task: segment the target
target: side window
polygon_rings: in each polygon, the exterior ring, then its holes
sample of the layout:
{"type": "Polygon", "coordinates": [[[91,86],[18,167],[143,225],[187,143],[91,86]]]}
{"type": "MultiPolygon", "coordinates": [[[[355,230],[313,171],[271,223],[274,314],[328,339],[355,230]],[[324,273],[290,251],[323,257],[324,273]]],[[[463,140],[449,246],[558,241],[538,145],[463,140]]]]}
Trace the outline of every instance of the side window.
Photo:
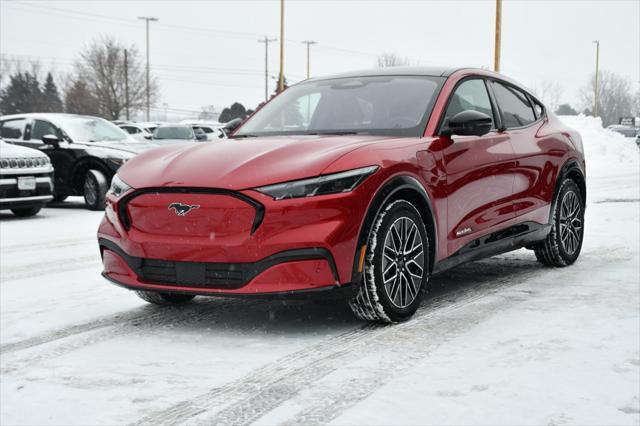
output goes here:
{"type": "Polygon", "coordinates": [[[493,114],[490,99],[483,79],[472,79],[462,82],[456,89],[449,101],[445,114],[445,119],[443,122],[446,126],[448,122],[452,117],[461,112],[467,110],[472,110],[484,113],[492,118],[492,125],[496,125],[493,121],[493,114]]]}
{"type": "Polygon", "coordinates": [[[0,134],[3,139],[14,140],[19,140],[23,139],[24,133],[25,128],[27,120],[25,119],[16,119],[12,120],[8,120],[1,123],[0,134]]]}
{"type": "Polygon", "coordinates": [[[35,120],[35,122],[32,130],[30,139],[34,141],[39,141],[43,136],[51,134],[58,136],[58,138],[61,138],[60,132],[50,123],[46,121],[40,120],[35,120]]]}
{"type": "Polygon", "coordinates": [[[533,108],[525,94],[519,90],[509,86],[494,82],[493,87],[496,99],[503,115],[504,127],[509,128],[523,127],[537,120],[533,108]]]}

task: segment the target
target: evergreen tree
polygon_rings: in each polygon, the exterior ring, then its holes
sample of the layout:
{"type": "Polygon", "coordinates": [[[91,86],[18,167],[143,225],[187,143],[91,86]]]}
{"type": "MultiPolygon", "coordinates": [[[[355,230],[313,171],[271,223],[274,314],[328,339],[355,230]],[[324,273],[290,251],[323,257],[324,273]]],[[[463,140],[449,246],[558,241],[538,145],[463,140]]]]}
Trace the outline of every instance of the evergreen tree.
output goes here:
{"type": "Polygon", "coordinates": [[[38,81],[36,75],[28,72],[18,72],[11,76],[9,83],[5,88],[0,91],[0,113],[5,114],[13,114],[34,112],[38,112],[42,104],[42,92],[38,81]]]}
{"type": "Polygon", "coordinates": [[[218,119],[220,123],[225,123],[234,119],[239,118],[244,119],[247,115],[247,111],[245,107],[241,104],[235,101],[229,108],[224,108],[220,115],[218,119]]]}
{"type": "Polygon", "coordinates": [[[47,75],[43,91],[42,105],[41,112],[62,112],[63,110],[62,102],[56,85],[53,79],[51,72],[50,71],[47,75]]]}

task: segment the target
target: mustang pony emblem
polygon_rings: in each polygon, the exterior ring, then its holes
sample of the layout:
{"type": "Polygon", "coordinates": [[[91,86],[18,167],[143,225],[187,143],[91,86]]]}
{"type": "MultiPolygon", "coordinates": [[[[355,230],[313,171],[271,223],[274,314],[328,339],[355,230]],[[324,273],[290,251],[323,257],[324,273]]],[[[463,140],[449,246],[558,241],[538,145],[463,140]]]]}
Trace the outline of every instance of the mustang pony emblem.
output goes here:
{"type": "Polygon", "coordinates": [[[178,202],[174,202],[169,205],[168,209],[170,210],[174,210],[175,212],[178,216],[184,216],[192,210],[200,208],[200,205],[191,205],[183,204],[178,202]]]}

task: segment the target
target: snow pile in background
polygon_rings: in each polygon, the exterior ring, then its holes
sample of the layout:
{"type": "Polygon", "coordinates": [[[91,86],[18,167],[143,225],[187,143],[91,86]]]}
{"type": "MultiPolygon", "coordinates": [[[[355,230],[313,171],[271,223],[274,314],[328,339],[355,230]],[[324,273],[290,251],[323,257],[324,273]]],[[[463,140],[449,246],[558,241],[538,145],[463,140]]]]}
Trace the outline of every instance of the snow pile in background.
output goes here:
{"type": "Polygon", "coordinates": [[[601,119],[582,115],[575,116],[560,116],[559,119],[572,128],[580,132],[583,142],[587,166],[587,177],[598,177],[640,172],[640,151],[632,138],[626,138],[620,134],[613,132],[602,127],[601,119]]]}

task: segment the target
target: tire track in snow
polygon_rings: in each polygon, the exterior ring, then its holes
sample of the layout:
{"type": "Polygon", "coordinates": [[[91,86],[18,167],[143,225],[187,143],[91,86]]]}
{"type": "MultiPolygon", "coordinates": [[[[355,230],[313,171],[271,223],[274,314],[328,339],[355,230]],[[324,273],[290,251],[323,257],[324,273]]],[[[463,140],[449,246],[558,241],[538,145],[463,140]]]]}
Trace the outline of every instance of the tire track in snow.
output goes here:
{"type": "Polygon", "coordinates": [[[166,326],[178,326],[210,321],[234,311],[239,308],[246,308],[248,303],[232,299],[219,300],[217,306],[211,306],[213,303],[194,303],[190,305],[173,307],[168,306],[156,307],[156,311],[150,314],[138,313],[122,316],[110,323],[108,319],[92,321],[77,327],[71,326],[54,333],[51,339],[44,335],[4,345],[1,374],[10,374],[82,348],[136,332],[145,327],[151,328],[151,333],[156,329],[160,329],[166,326]],[[89,334],[51,348],[47,348],[43,351],[18,358],[12,361],[6,361],[19,351],[54,342],[61,339],[85,333],[89,334]],[[89,332],[103,329],[96,334],[89,332]]]}
{"type": "Polygon", "coordinates": [[[72,258],[67,258],[59,259],[47,262],[39,262],[25,265],[15,268],[9,268],[9,272],[1,274],[2,282],[12,281],[22,279],[29,278],[56,273],[96,267],[100,266],[99,258],[94,255],[88,256],[72,258]]]}
{"type": "MultiPolygon", "coordinates": [[[[390,335],[377,346],[369,349],[367,356],[373,353],[387,355],[382,361],[368,368],[362,376],[330,384],[311,393],[306,399],[315,402],[279,424],[285,425],[294,424],[327,424],[369,396],[396,377],[410,370],[430,353],[444,343],[455,338],[494,315],[497,311],[512,307],[514,303],[522,301],[522,294],[531,294],[532,290],[507,289],[500,292],[492,291],[493,295],[499,296],[473,310],[466,312],[462,316],[450,318],[436,313],[436,317],[441,317],[437,327],[422,321],[400,325],[398,332],[390,335]]],[[[558,274],[575,274],[572,270],[554,268],[535,273],[528,273],[513,285],[526,283],[531,278],[543,280],[553,274],[555,282],[559,281],[558,274]]],[[[601,259],[598,263],[604,264],[610,261],[601,259]]]]}
{"type": "MultiPolygon", "coordinates": [[[[367,325],[302,349],[266,365],[238,380],[175,404],[167,409],[152,413],[139,420],[135,425],[200,423],[199,416],[208,416],[202,423],[243,425],[251,423],[307,388],[315,382],[348,363],[357,359],[363,351],[369,351],[372,345],[384,340],[405,329],[412,330],[434,318],[459,309],[497,292],[502,288],[518,284],[526,280],[530,273],[514,281],[514,277],[523,267],[519,265],[515,268],[516,274],[499,274],[500,281],[494,282],[495,274],[483,274],[473,285],[434,297],[425,302],[415,318],[406,323],[389,326],[367,325]]],[[[469,272],[462,278],[467,282],[469,272]]],[[[540,269],[534,262],[536,271],[540,269]]]]}
{"type": "Polygon", "coordinates": [[[97,243],[96,238],[84,238],[80,239],[65,239],[52,241],[44,243],[39,243],[17,244],[4,246],[1,250],[2,254],[6,254],[20,252],[37,251],[78,245],[88,243],[97,243]]]}

